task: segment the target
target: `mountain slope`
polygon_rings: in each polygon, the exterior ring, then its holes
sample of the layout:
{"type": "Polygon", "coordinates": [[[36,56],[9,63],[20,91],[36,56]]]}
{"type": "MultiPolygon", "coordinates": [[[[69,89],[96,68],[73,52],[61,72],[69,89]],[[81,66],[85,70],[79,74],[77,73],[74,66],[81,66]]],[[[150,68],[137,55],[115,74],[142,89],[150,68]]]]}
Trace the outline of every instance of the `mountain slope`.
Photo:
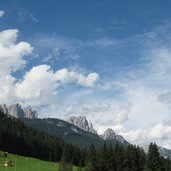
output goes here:
{"type": "Polygon", "coordinates": [[[23,119],[23,120],[25,124],[40,130],[45,132],[49,134],[54,136],[63,138],[65,142],[72,143],[72,144],[82,148],[90,146],[92,144],[96,145],[97,146],[101,146],[105,141],[100,138],[97,134],[94,134],[90,132],[87,132],[69,123],[62,120],[49,118],[47,119],[23,119]]]}
{"type": "MultiPolygon", "coordinates": [[[[20,104],[16,103],[18,104],[14,104],[7,107],[7,105],[0,105],[0,111],[1,111],[7,115],[14,116],[12,117],[19,118],[27,125],[40,130],[44,132],[57,137],[61,137],[65,142],[72,143],[75,147],[75,145],[79,147],[88,147],[92,144],[93,144],[99,147],[100,145],[101,147],[104,142],[109,142],[113,144],[116,144],[116,142],[123,143],[121,144],[126,145],[128,144],[122,136],[118,135],[113,136],[113,138],[104,138],[98,135],[92,124],[88,122],[85,116],[76,116],[78,117],[73,116],[68,119],[67,122],[62,120],[49,118],[50,119],[38,119],[38,113],[30,108],[28,109],[23,109],[20,104]]],[[[109,130],[104,134],[110,134],[111,132],[112,131],[112,134],[115,134],[113,130],[110,131],[109,130]]]]}
{"type": "Polygon", "coordinates": [[[92,133],[84,130],[74,125],[62,120],[58,119],[54,119],[50,118],[46,119],[29,119],[23,118],[25,119],[22,119],[26,125],[27,125],[40,130],[54,136],[63,138],[65,142],[70,143],[81,148],[89,147],[92,143],[93,144],[98,147],[102,146],[104,143],[104,142],[108,143],[112,143],[114,146],[116,143],[120,143],[124,145],[127,145],[128,143],[124,138],[119,135],[116,135],[117,139],[104,139],[95,133],[92,133]]]}

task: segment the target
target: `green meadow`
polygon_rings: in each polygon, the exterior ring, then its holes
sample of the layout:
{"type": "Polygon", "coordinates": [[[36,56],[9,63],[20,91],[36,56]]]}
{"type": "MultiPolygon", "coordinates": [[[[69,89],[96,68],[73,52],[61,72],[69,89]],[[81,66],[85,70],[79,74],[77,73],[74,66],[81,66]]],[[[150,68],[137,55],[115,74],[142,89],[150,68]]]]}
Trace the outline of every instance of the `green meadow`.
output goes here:
{"type": "MultiPolygon", "coordinates": [[[[33,158],[20,156],[11,154],[10,155],[9,153],[7,158],[0,157],[0,171],[58,171],[59,163],[49,162],[48,162],[33,158]],[[3,165],[5,161],[10,161],[12,162],[12,166],[8,166],[8,167],[3,166],[3,165]]],[[[73,170],[74,171],[76,171],[76,167],[74,165],[73,170]]],[[[3,152],[0,153],[3,154],[3,152]]]]}

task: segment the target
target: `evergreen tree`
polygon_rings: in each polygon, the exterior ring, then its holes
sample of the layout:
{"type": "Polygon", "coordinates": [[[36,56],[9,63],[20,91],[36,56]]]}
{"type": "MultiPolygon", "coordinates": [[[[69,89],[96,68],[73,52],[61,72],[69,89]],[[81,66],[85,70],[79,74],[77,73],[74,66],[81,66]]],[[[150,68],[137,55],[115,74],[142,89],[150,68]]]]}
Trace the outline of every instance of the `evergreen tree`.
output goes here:
{"type": "Polygon", "coordinates": [[[137,147],[138,157],[138,167],[139,165],[138,169],[139,171],[143,171],[145,166],[146,156],[146,155],[143,149],[139,147],[137,147]]]}
{"type": "Polygon", "coordinates": [[[148,154],[147,165],[150,171],[160,171],[161,169],[161,163],[160,156],[157,145],[155,143],[151,143],[149,146],[149,150],[148,154]]]}
{"type": "Polygon", "coordinates": [[[116,169],[116,163],[115,154],[111,143],[110,142],[108,149],[108,171],[115,171],[116,169]]]}
{"type": "Polygon", "coordinates": [[[124,147],[120,144],[116,144],[114,152],[115,152],[116,160],[116,171],[121,171],[125,169],[125,162],[124,164],[125,158],[125,151],[124,147]]]}
{"type": "Polygon", "coordinates": [[[109,162],[108,158],[109,159],[108,155],[108,151],[106,143],[104,143],[104,145],[99,149],[98,156],[98,167],[99,171],[108,171],[109,162]]]}
{"type": "Polygon", "coordinates": [[[94,145],[91,145],[88,153],[88,157],[86,166],[85,170],[88,171],[99,171],[98,168],[98,164],[97,153],[96,149],[94,145]]]}

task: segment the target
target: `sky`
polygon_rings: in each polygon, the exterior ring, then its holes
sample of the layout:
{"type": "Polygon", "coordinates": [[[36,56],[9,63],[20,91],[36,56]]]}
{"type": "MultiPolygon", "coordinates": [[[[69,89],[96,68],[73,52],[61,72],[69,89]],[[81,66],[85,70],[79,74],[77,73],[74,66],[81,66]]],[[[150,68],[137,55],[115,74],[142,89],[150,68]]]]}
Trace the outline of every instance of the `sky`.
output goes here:
{"type": "Polygon", "coordinates": [[[113,129],[117,134],[121,134],[127,141],[134,144],[145,145],[155,141],[158,145],[171,149],[171,9],[171,0],[132,0],[128,1],[124,0],[47,0],[28,1],[24,0],[0,0],[0,7],[0,103],[8,105],[18,103],[25,107],[31,107],[37,110],[40,118],[44,118],[51,117],[55,118],[66,119],[70,116],[77,116],[81,115],[86,116],[88,120],[92,122],[99,134],[102,134],[108,127],[113,129]]]}

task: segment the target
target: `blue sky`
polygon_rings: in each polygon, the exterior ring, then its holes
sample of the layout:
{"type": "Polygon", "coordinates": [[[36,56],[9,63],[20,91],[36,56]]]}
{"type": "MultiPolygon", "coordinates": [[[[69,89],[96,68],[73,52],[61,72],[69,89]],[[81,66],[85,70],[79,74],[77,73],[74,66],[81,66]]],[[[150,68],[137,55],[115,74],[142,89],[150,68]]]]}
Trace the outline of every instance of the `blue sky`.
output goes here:
{"type": "Polygon", "coordinates": [[[81,0],[73,0],[69,1],[65,0],[36,1],[30,0],[0,0],[0,85],[0,103],[5,103],[9,105],[13,103],[19,102],[24,106],[31,106],[39,111],[39,117],[55,117],[65,119],[73,115],[85,115],[92,122],[100,134],[110,127],[123,136],[132,143],[143,145],[154,141],[167,148],[171,148],[171,88],[170,90],[171,81],[170,77],[171,71],[171,10],[171,0],[146,0],[142,1],[138,0],[132,0],[128,1],[120,0],[89,0],[85,1],[81,0]]]}

